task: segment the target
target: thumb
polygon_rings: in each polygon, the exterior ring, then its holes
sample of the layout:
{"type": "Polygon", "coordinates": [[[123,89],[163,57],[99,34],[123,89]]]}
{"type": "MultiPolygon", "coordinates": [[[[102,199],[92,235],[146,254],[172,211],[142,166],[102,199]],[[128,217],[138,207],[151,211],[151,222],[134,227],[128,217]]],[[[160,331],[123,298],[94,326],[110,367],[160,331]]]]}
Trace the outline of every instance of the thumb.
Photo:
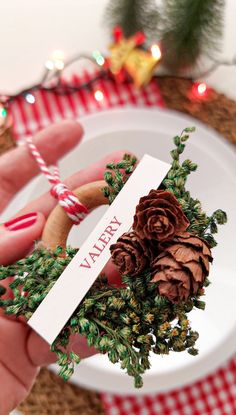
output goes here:
{"type": "Polygon", "coordinates": [[[9,264],[25,256],[33,245],[34,241],[38,239],[41,235],[45,222],[44,216],[40,213],[28,213],[28,214],[15,218],[11,220],[0,226],[0,264],[5,265],[9,264]]]}

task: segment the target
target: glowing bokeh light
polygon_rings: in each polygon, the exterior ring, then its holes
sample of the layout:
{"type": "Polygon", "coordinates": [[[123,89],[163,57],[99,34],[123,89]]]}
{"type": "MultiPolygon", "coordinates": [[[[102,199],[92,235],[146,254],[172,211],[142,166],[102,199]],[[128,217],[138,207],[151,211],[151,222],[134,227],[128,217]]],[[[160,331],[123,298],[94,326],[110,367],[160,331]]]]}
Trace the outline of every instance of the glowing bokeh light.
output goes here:
{"type": "Polygon", "coordinates": [[[30,104],[34,104],[36,100],[34,95],[30,93],[27,93],[25,96],[26,101],[30,104]]]}
{"type": "Polygon", "coordinates": [[[94,95],[95,99],[99,102],[103,101],[104,97],[104,95],[102,91],[100,90],[96,90],[94,93],[94,95]]]}
{"type": "Polygon", "coordinates": [[[207,87],[205,83],[200,83],[199,85],[198,83],[197,90],[199,95],[204,95],[207,89],[207,87]]]}
{"type": "Polygon", "coordinates": [[[6,118],[7,114],[7,112],[6,108],[0,106],[0,117],[2,118],[6,118]]]}
{"type": "Polygon", "coordinates": [[[151,52],[154,59],[159,60],[160,60],[162,55],[161,50],[158,44],[153,44],[151,47],[151,52]]]}

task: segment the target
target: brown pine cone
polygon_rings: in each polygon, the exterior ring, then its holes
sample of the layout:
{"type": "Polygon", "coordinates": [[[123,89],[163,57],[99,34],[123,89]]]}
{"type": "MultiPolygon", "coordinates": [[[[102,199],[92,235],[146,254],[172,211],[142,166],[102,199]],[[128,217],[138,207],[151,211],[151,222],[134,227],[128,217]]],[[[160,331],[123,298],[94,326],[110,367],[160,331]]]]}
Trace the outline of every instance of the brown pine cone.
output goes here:
{"type": "Polygon", "coordinates": [[[123,234],[120,238],[118,238],[117,242],[110,247],[113,262],[116,266],[122,275],[127,275],[134,276],[140,274],[145,268],[150,266],[150,254],[148,246],[148,241],[141,240],[135,232],[128,232],[123,234]]]}
{"type": "Polygon", "coordinates": [[[142,197],[136,209],[136,213],[134,217],[133,230],[142,238],[153,239],[159,241],[171,240],[178,233],[186,231],[189,225],[189,222],[182,209],[178,201],[174,195],[168,191],[160,190],[151,190],[149,195],[142,197]]]}
{"type": "Polygon", "coordinates": [[[180,301],[184,301],[191,295],[197,294],[198,290],[202,287],[205,279],[209,272],[209,263],[213,260],[209,246],[206,241],[196,236],[186,232],[180,235],[178,235],[170,242],[162,244],[163,251],[151,264],[154,276],[151,282],[157,282],[159,294],[165,296],[172,302],[177,303],[180,301]]]}

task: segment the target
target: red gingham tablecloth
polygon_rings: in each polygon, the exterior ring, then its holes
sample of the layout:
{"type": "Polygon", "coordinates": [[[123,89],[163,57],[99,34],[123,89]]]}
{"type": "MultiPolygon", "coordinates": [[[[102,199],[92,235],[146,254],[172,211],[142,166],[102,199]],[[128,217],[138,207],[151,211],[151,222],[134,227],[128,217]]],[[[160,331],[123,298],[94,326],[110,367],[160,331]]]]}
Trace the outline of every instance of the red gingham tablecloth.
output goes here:
{"type": "MultiPolygon", "coordinates": [[[[92,92],[87,89],[70,96],[59,97],[51,93],[39,91],[34,93],[36,100],[35,104],[30,105],[21,97],[11,104],[11,110],[14,121],[14,128],[16,139],[22,141],[27,134],[32,134],[53,122],[57,122],[63,119],[74,119],[92,112],[118,106],[154,106],[165,107],[156,81],[152,81],[145,89],[138,91],[130,84],[118,84],[111,80],[101,80],[94,85],[94,90],[99,89],[103,91],[104,98],[102,102],[97,102],[92,92]]],[[[107,415],[236,415],[236,359],[233,358],[222,367],[212,374],[188,386],[165,393],[161,393],[154,396],[125,397],[103,393],[101,397],[105,407],[107,415]]],[[[90,80],[91,74],[85,71],[81,77],[73,76],[73,82],[78,83],[90,80]]]]}

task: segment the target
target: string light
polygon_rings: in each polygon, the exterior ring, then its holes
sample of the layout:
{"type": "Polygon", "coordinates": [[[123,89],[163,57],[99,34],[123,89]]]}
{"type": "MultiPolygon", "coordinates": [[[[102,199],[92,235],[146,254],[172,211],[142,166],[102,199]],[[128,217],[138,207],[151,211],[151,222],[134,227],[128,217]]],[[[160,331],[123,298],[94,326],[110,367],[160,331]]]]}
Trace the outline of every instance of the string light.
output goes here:
{"type": "Polygon", "coordinates": [[[199,85],[198,83],[197,90],[199,95],[204,95],[207,89],[207,87],[205,83],[200,83],[199,85]]]}
{"type": "Polygon", "coordinates": [[[195,82],[194,84],[193,82],[191,94],[193,99],[202,100],[206,99],[208,95],[209,90],[206,84],[207,83],[201,82],[195,82]]]}
{"type": "MultiPolygon", "coordinates": [[[[93,85],[99,80],[108,79],[114,80],[111,70],[109,61],[103,57],[99,51],[95,51],[89,58],[88,55],[79,54],[71,58],[64,61],[64,53],[58,50],[53,53],[53,59],[50,59],[45,62],[45,67],[47,68],[39,82],[21,90],[16,92],[15,94],[9,94],[7,95],[0,92],[0,117],[3,119],[1,111],[3,111],[1,105],[7,106],[22,96],[29,104],[34,104],[35,98],[31,92],[40,90],[59,95],[59,96],[70,95],[85,89],[90,90],[93,85]],[[69,82],[64,84],[60,82],[64,69],[68,67],[73,63],[82,59],[90,59],[97,68],[100,66],[100,71],[95,74],[92,78],[85,82],[78,83],[78,85],[69,82]],[[60,61],[59,66],[57,62],[57,68],[55,67],[54,58],[60,61]],[[49,78],[54,80],[55,82],[48,83],[44,82],[49,78]],[[59,70],[58,68],[64,68],[59,70]],[[103,65],[101,64],[105,61],[103,65]]],[[[189,92],[189,100],[203,100],[209,97],[209,87],[203,82],[194,82],[192,87],[189,92]]],[[[162,54],[161,50],[158,44],[153,44],[150,50],[151,54],[157,61],[161,58],[162,54]]],[[[94,94],[94,96],[97,101],[102,101],[104,98],[103,92],[96,94],[97,90],[94,94]]],[[[153,78],[158,78],[164,75],[153,74],[153,78]]],[[[121,70],[120,73],[121,81],[123,81],[122,72],[121,70]]],[[[116,79],[120,81],[119,76],[116,74],[116,79]]],[[[186,79],[194,80],[191,77],[186,79]]],[[[217,67],[221,65],[220,62],[217,67]]]]}
{"type": "Polygon", "coordinates": [[[6,108],[4,107],[0,104],[0,132],[1,134],[2,128],[4,128],[6,122],[7,112],[6,108]]]}
{"type": "Polygon", "coordinates": [[[0,117],[2,118],[6,118],[7,114],[7,112],[6,108],[0,106],[0,117]]]}
{"type": "Polygon", "coordinates": [[[61,71],[62,70],[64,69],[64,62],[59,60],[56,60],[54,63],[54,65],[56,69],[61,71]]]}
{"type": "Polygon", "coordinates": [[[103,101],[104,97],[104,95],[102,91],[101,90],[97,90],[94,92],[94,96],[96,100],[96,101],[100,102],[103,101]]]}
{"type": "Polygon", "coordinates": [[[103,66],[105,62],[105,60],[102,54],[98,51],[94,51],[92,55],[93,55],[93,57],[96,61],[96,62],[99,66],[103,66]]]}
{"type": "MultiPolygon", "coordinates": [[[[121,70],[114,72],[111,67],[111,56],[105,57],[98,51],[94,51],[92,55],[78,53],[74,56],[66,59],[63,51],[57,48],[52,54],[51,58],[44,63],[46,69],[44,70],[39,82],[35,83],[12,94],[7,94],[0,92],[0,118],[3,119],[2,105],[7,107],[21,96],[32,105],[35,101],[35,97],[29,92],[44,91],[61,96],[69,95],[84,90],[91,90],[91,87],[99,80],[107,79],[114,80],[114,74],[117,81],[121,82],[125,80],[125,72],[121,70]],[[91,61],[99,70],[88,81],[75,83],[76,82],[61,82],[64,69],[82,59],[86,59],[91,61]]],[[[196,83],[194,77],[190,75],[185,77],[195,83],[189,92],[189,99],[204,99],[204,97],[208,97],[209,89],[204,83],[196,83]]],[[[200,78],[205,79],[206,76],[213,72],[219,67],[223,65],[232,66],[236,66],[236,55],[230,60],[213,61],[211,67],[197,76],[200,78]]],[[[162,52],[159,43],[153,43],[148,51],[150,56],[158,62],[162,56],[162,52]]],[[[124,41],[121,27],[115,27],[113,31],[114,41],[124,50],[124,41]]],[[[144,34],[139,32],[132,39],[134,46],[140,45],[144,42],[145,38],[144,34]]],[[[164,76],[164,74],[151,73],[153,78],[158,78],[164,76]]],[[[97,93],[98,100],[102,100],[104,97],[102,93],[97,93]]],[[[141,70],[145,63],[141,61],[141,70]]],[[[141,49],[140,52],[145,51],[145,49],[141,49]]],[[[118,56],[117,61],[121,61],[118,56]]]]}
{"type": "Polygon", "coordinates": [[[54,62],[52,60],[48,60],[45,62],[45,66],[48,70],[52,71],[54,68],[54,62]]]}
{"type": "Polygon", "coordinates": [[[65,59],[64,52],[61,50],[54,50],[52,54],[52,58],[46,61],[45,63],[45,67],[50,71],[54,70],[55,69],[59,71],[61,71],[63,70],[65,65],[64,60],[65,59]]]}
{"type": "Polygon", "coordinates": [[[58,70],[63,70],[64,68],[64,57],[65,59],[64,52],[61,50],[55,50],[52,55],[52,59],[54,64],[54,67],[58,70]]]}
{"type": "Polygon", "coordinates": [[[36,100],[34,95],[30,93],[27,93],[25,96],[25,100],[30,104],[34,104],[36,100]]]}
{"type": "Polygon", "coordinates": [[[158,62],[161,59],[162,55],[161,50],[158,44],[153,44],[151,47],[151,51],[153,58],[157,60],[158,62]]]}

